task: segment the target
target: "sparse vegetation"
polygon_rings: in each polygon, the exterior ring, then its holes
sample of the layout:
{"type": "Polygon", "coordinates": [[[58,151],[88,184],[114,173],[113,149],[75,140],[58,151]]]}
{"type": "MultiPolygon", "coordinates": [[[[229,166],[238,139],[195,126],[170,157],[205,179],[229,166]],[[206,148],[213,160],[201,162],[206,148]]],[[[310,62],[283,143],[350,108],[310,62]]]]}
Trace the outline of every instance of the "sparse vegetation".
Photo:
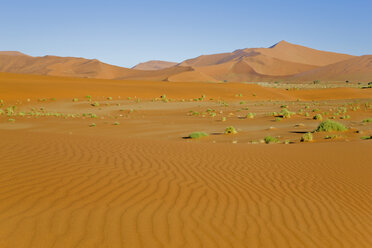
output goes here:
{"type": "Polygon", "coordinates": [[[194,132],[190,134],[189,135],[188,137],[192,139],[196,139],[204,137],[206,137],[209,135],[204,132],[194,132]]]}
{"type": "Polygon", "coordinates": [[[364,140],[368,140],[372,139],[372,135],[370,136],[362,136],[361,139],[364,140]]]}
{"type": "Polygon", "coordinates": [[[248,113],[246,116],[246,118],[253,119],[254,118],[256,114],[254,113],[248,113]]]}
{"type": "Polygon", "coordinates": [[[277,143],[280,141],[276,138],[271,136],[267,136],[264,138],[264,142],[267,144],[277,143]]]}
{"type": "Polygon", "coordinates": [[[232,126],[230,126],[226,128],[224,132],[224,134],[236,134],[237,133],[236,129],[232,126]]]}
{"type": "Polygon", "coordinates": [[[340,131],[345,131],[348,129],[342,124],[328,119],[325,121],[321,122],[317,128],[316,127],[315,132],[323,132],[340,131]]]}
{"type": "Polygon", "coordinates": [[[291,118],[291,117],[294,113],[289,111],[288,109],[284,108],[279,112],[279,116],[283,118],[291,118]]]}
{"type": "Polygon", "coordinates": [[[309,133],[305,133],[301,138],[300,141],[303,142],[311,142],[313,140],[313,136],[312,133],[308,132],[309,133]]]}
{"type": "Polygon", "coordinates": [[[317,115],[313,116],[313,119],[316,120],[322,120],[323,118],[321,114],[315,114],[317,115]]]}

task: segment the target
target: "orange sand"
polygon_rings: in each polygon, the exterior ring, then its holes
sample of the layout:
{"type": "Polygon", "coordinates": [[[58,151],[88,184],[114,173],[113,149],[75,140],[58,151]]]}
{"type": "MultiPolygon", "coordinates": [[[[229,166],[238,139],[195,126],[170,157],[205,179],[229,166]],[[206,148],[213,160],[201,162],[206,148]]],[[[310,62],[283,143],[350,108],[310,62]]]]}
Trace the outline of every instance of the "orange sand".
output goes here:
{"type": "Polygon", "coordinates": [[[5,107],[14,104],[22,111],[44,108],[48,111],[71,113],[97,113],[98,118],[14,117],[15,122],[9,122],[7,116],[0,115],[0,248],[29,247],[41,248],[90,247],[212,247],[347,247],[369,248],[372,243],[372,166],[371,141],[360,140],[360,134],[353,131],[357,128],[367,134],[372,134],[371,124],[362,124],[361,120],[372,116],[372,108],[364,108],[364,103],[372,100],[372,89],[329,89],[291,90],[264,88],[256,85],[232,83],[198,83],[87,79],[0,73],[0,99],[4,100],[5,107]],[[351,120],[341,120],[352,128],[339,140],[324,140],[325,134],[315,134],[315,142],[302,144],[298,141],[302,133],[314,130],[318,122],[300,115],[276,123],[273,116],[265,116],[268,111],[280,111],[280,104],[288,104],[290,110],[297,110],[306,104],[327,111],[351,102],[362,107],[354,112],[349,110],[351,120]],[[294,140],[295,144],[248,144],[249,140],[262,138],[268,134],[294,140]],[[205,111],[214,107],[220,116],[229,116],[226,122],[207,117],[186,115],[190,110],[205,111]],[[211,136],[199,141],[181,139],[189,133],[201,130],[209,132],[211,136]],[[218,135],[228,125],[233,125],[239,129],[238,135],[218,135]],[[238,115],[244,115],[242,106],[259,115],[254,119],[241,119],[238,115]],[[166,103],[149,101],[164,94],[179,101],[166,103]],[[206,101],[181,102],[178,100],[197,98],[206,94],[206,101]],[[85,98],[86,94],[102,104],[94,108],[85,98]],[[210,98],[228,100],[229,106],[222,106],[210,98]],[[37,102],[37,98],[47,98],[46,102],[37,102]],[[97,127],[88,127],[91,122],[97,122],[97,127]],[[133,100],[134,96],[143,100],[137,103],[133,100]],[[119,121],[121,125],[113,126],[113,121],[119,121]],[[268,99],[281,101],[276,105],[268,99]],[[305,123],[300,127],[294,127],[299,122],[305,123]],[[70,101],[75,97],[79,98],[78,102],[70,101]],[[240,143],[231,144],[234,139],[240,143]],[[137,110],[129,114],[131,108],[137,110]],[[276,129],[268,130],[271,125],[276,129]]]}

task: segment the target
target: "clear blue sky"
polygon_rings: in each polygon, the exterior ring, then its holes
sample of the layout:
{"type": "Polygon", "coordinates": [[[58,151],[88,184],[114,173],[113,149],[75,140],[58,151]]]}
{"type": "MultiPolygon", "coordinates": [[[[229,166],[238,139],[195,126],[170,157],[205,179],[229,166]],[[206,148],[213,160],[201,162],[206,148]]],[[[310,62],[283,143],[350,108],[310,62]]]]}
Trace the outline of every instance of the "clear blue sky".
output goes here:
{"type": "Polygon", "coordinates": [[[202,54],[225,52],[248,47],[268,47],[281,40],[323,50],[347,53],[357,55],[372,54],[372,0],[281,0],[258,0],[254,1],[244,0],[190,0],[186,1],[168,0],[147,1],[143,0],[102,0],[98,1],[66,0],[62,1],[20,0],[0,0],[0,50],[16,50],[35,56],[51,55],[96,58],[107,63],[129,67],[139,62],[155,59],[179,62],[202,54]]]}

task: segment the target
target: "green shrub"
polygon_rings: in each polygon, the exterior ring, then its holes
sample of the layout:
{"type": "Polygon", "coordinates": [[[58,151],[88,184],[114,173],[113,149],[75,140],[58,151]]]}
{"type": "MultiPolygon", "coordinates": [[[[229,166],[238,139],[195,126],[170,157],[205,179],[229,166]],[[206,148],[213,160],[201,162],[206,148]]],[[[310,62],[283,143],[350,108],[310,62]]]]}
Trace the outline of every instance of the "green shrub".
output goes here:
{"type": "Polygon", "coordinates": [[[93,102],[91,105],[95,107],[99,106],[99,103],[97,102],[93,102]]]}
{"type": "Polygon", "coordinates": [[[208,136],[209,135],[204,132],[194,132],[190,134],[189,135],[188,137],[192,139],[195,139],[208,136]]]}
{"type": "Polygon", "coordinates": [[[265,143],[268,144],[274,143],[278,143],[280,141],[276,138],[271,136],[266,136],[264,139],[265,143]]]}
{"type": "Polygon", "coordinates": [[[279,112],[279,115],[283,118],[290,118],[294,113],[289,111],[288,109],[284,108],[279,112]]]}
{"type": "Polygon", "coordinates": [[[312,133],[308,132],[309,133],[305,133],[301,138],[300,141],[303,142],[309,142],[313,140],[313,137],[312,133]]]}
{"type": "Polygon", "coordinates": [[[342,124],[328,119],[325,121],[321,122],[317,128],[316,128],[315,132],[322,132],[339,131],[345,131],[348,129],[342,124]]]}
{"type": "Polygon", "coordinates": [[[88,126],[91,127],[95,127],[97,125],[94,123],[92,123],[88,126]]]}
{"type": "Polygon", "coordinates": [[[253,119],[254,118],[256,114],[254,113],[248,113],[246,116],[246,118],[253,119]]]}
{"type": "Polygon", "coordinates": [[[236,129],[232,126],[230,126],[226,128],[224,132],[224,134],[236,134],[237,133],[236,129]]]}
{"type": "Polygon", "coordinates": [[[321,114],[315,114],[317,115],[313,116],[313,119],[316,120],[322,120],[323,118],[321,114]]]}
{"type": "Polygon", "coordinates": [[[350,115],[343,115],[345,116],[341,116],[340,119],[350,119],[350,115]]]}
{"type": "Polygon", "coordinates": [[[368,123],[372,122],[372,118],[367,118],[366,120],[365,118],[362,122],[364,123],[368,123]]]}
{"type": "Polygon", "coordinates": [[[372,136],[362,136],[361,139],[366,140],[372,139],[372,136]]]}

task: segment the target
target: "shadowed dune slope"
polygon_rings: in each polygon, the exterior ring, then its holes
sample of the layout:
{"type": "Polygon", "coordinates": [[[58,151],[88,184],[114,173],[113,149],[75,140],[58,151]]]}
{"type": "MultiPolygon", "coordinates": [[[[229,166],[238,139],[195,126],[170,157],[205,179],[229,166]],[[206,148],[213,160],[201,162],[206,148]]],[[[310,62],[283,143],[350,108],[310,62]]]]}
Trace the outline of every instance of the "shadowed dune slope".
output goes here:
{"type": "Polygon", "coordinates": [[[303,81],[308,80],[328,80],[347,81],[345,80],[354,81],[372,81],[372,55],[367,55],[358,57],[343,61],[323,67],[318,68],[295,75],[290,79],[303,81]]]}
{"type": "Polygon", "coordinates": [[[156,60],[153,60],[149,61],[137,64],[136,66],[132,67],[132,69],[143,70],[158,70],[168,68],[176,65],[179,63],[173,62],[164,61],[156,60]]]}
{"type": "Polygon", "coordinates": [[[233,145],[130,140],[123,137],[111,138],[35,133],[24,133],[20,131],[0,131],[1,178],[0,183],[0,245],[5,248],[22,247],[114,247],[212,247],[348,247],[369,248],[372,242],[371,191],[371,144],[367,142],[351,143],[291,145],[283,149],[282,145],[233,145]]]}

